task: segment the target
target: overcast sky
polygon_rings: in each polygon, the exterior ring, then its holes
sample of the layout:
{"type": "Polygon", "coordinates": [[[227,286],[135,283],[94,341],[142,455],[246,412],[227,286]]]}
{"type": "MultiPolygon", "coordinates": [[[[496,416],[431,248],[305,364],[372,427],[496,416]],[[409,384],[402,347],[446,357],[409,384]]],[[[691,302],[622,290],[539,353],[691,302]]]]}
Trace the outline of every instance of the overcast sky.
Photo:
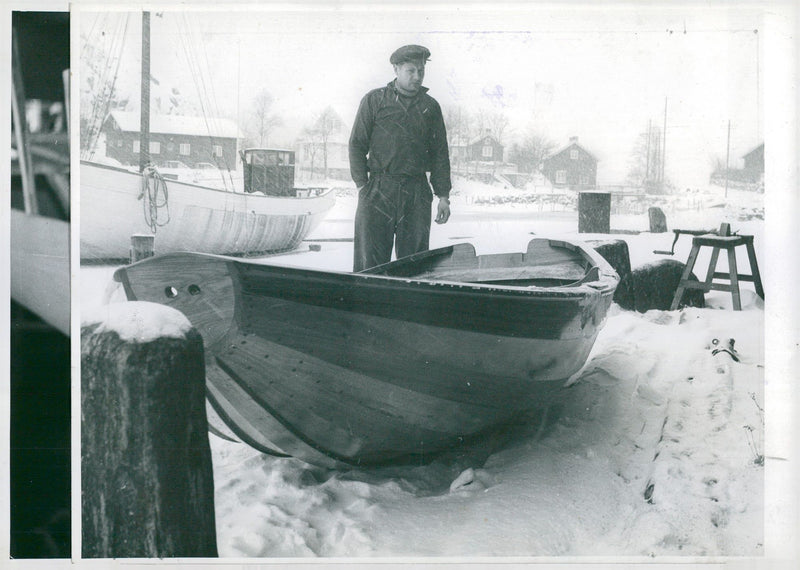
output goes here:
{"type": "MultiPolygon", "coordinates": [[[[432,51],[424,83],[443,107],[462,105],[465,109],[503,111],[509,118],[507,144],[533,130],[563,145],[574,135],[599,158],[598,183],[621,183],[627,173],[630,155],[638,134],[646,130],[649,119],[661,127],[667,100],[667,176],[681,186],[706,183],[713,157],[725,157],[728,119],[731,123],[731,153],[733,164],[763,139],[759,91],[763,74],[760,10],[743,7],[636,7],[631,6],[496,8],[487,3],[485,8],[413,9],[335,9],[320,7],[304,11],[183,11],[164,11],[152,16],[152,73],[165,87],[176,87],[187,97],[203,92],[204,104],[215,114],[230,117],[244,116],[255,94],[266,88],[275,98],[274,110],[286,123],[269,144],[289,146],[301,128],[312,121],[314,115],[330,104],[349,126],[362,96],[370,89],[385,84],[394,77],[387,57],[400,45],[420,42],[432,51]]],[[[134,13],[129,21],[125,53],[118,83],[124,91],[138,91],[140,16],[134,13]]],[[[123,14],[79,13],[81,33],[96,44],[118,34],[123,14]]]]}

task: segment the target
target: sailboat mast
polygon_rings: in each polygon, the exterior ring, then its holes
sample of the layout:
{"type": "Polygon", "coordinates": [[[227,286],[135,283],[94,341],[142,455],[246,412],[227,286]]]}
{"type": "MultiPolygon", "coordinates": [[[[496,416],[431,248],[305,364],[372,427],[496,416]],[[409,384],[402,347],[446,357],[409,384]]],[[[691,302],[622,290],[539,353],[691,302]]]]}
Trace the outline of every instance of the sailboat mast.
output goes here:
{"type": "Polygon", "coordinates": [[[149,145],[150,123],[150,13],[146,11],[142,15],[142,46],[141,94],[140,117],[140,156],[139,169],[142,173],[150,161],[149,145]]]}

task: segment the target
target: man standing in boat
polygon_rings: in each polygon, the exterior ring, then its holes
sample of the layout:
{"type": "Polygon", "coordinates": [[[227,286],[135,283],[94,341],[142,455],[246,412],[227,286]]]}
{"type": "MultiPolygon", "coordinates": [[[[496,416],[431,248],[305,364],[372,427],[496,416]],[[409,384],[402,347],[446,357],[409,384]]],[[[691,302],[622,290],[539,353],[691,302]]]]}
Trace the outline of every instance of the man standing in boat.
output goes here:
{"type": "Polygon", "coordinates": [[[429,249],[432,191],[438,198],[436,223],[445,224],[450,217],[449,195],[451,187],[449,158],[446,131],[441,109],[422,84],[430,51],[423,46],[407,45],[396,50],[389,58],[397,77],[386,86],[370,91],[361,101],[349,141],[350,172],[359,192],[354,235],[354,272],[390,261],[393,244],[397,258],[429,249]],[[430,185],[426,173],[430,171],[430,185]]]}

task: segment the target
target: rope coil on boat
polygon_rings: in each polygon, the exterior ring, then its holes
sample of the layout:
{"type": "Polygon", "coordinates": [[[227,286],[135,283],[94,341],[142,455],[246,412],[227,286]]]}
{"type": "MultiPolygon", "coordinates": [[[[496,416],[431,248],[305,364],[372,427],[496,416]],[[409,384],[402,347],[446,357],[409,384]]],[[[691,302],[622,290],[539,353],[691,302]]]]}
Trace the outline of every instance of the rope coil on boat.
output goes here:
{"type": "Polygon", "coordinates": [[[155,166],[150,165],[145,168],[142,173],[141,186],[140,194],[138,198],[143,201],[144,217],[147,224],[154,235],[157,231],[157,228],[165,225],[170,221],[168,189],[167,185],[163,177],[158,171],[155,166]],[[159,220],[161,210],[165,211],[166,217],[164,221],[159,220]]]}

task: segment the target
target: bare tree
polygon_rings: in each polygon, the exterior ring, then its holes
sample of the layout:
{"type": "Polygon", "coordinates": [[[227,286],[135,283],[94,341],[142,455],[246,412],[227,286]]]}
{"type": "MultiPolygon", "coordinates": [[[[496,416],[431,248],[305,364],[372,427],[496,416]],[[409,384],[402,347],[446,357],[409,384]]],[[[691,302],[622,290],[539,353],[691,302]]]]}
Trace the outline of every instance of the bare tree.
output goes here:
{"type": "Polygon", "coordinates": [[[468,129],[470,113],[460,105],[443,107],[443,117],[447,133],[449,139],[454,142],[463,137],[468,136],[469,129],[468,129]]]}
{"type": "Polygon", "coordinates": [[[530,132],[525,136],[521,142],[512,144],[509,154],[509,161],[517,165],[520,171],[530,173],[536,172],[544,159],[556,148],[556,143],[544,135],[534,132],[530,132]]]}
{"type": "Polygon", "coordinates": [[[471,124],[473,128],[471,134],[471,138],[476,138],[484,135],[488,132],[491,132],[490,125],[491,125],[489,112],[484,109],[479,109],[473,116],[473,120],[471,124]]]}
{"type": "Polygon", "coordinates": [[[630,168],[627,178],[629,183],[652,192],[663,193],[668,184],[663,178],[662,165],[663,158],[661,129],[657,126],[650,123],[646,131],[642,132],[636,139],[630,158],[630,168]]]}
{"type": "Polygon", "coordinates": [[[313,130],[314,135],[321,144],[324,171],[324,175],[327,179],[328,173],[328,145],[332,136],[340,132],[343,127],[343,123],[339,115],[332,107],[328,106],[318,115],[314,123],[313,130]]]}
{"type": "Polygon", "coordinates": [[[494,136],[496,140],[502,144],[505,134],[506,129],[510,122],[509,118],[501,111],[493,111],[487,114],[487,118],[488,130],[494,136]]]}
{"type": "Polygon", "coordinates": [[[710,158],[710,164],[712,175],[725,175],[728,169],[728,166],[724,157],[717,155],[710,158]]]}
{"type": "Polygon", "coordinates": [[[447,133],[450,158],[454,170],[458,171],[466,157],[462,155],[466,143],[471,137],[471,113],[458,104],[457,106],[450,106],[443,109],[443,116],[447,133]]]}
{"type": "Polygon", "coordinates": [[[80,61],[80,75],[81,79],[80,90],[80,149],[82,157],[89,158],[94,153],[103,123],[111,110],[125,110],[129,101],[120,95],[116,82],[120,63],[120,56],[116,47],[104,36],[91,40],[86,36],[82,35],[83,46],[80,61]]]}
{"type": "Polygon", "coordinates": [[[261,90],[253,100],[251,112],[250,113],[251,119],[248,124],[246,131],[256,141],[259,146],[264,147],[269,143],[269,136],[275,128],[283,124],[282,119],[271,111],[274,103],[274,97],[266,90],[261,90]]]}
{"type": "Polygon", "coordinates": [[[322,148],[322,144],[318,139],[318,134],[315,128],[313,126],[304,128],[303,132],[301,152],[307,153],[308,157],[310,160],[310,174],[312,181],[316,172],[316,158],[322,148]]]}

